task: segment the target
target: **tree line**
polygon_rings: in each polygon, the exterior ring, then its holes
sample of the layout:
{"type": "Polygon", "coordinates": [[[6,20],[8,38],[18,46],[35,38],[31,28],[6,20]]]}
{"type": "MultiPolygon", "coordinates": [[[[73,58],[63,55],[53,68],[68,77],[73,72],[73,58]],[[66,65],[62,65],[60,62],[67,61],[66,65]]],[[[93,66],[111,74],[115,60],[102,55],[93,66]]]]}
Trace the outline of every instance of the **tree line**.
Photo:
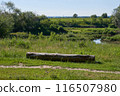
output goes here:
{"type": "MultiPolygon", "coordinates": [[[[103,13],[101,16],[101,18],[108,18],[108,17],[107,13],[103,13]]],[[[92,18],[97,18],[98,17],[95,13],[94,15],[89,16],[92,18]]],[[[78,18],[78,14],[74,13],[76,14],[73,14],[73,18],[78,18]]]]}
{"type": "Polygon", "coordinates": [[[25,32],[37,35],[38,34],[42,32],[44,36],[45,35],[50,35],[51,32],[60,33],[66,33],[66,32],[62,26],[54,24],[55,23],[51,21],[44,15],[40,16],[30,11],[24,12],[23,12],[19,9],[15,7],[14,3],[10,2],[3,2],[0,7],[0,37],[4,37],[11,32],[25,32]]]}
{"type": "MultiPolygon", "coordinates": [[[[57,20],[59,21],[55,22],[51,20],[44,15],[40,16],[39,15],[32,12],[31,11],[23,12],[19,9],[15,7],[14,3],[10,2],[2,2],[2,4],[0,6],[0,39],[2,36],[2,38],[6,36],[10,33],[20,32],[24,32],[33,34],[37,35],[41,33],[43,33],[43,35],[50,35],[51,33],[52,32],[58,34],[63,33],[67,33],[67,31],[62,27],[81,27],[80,23],[83,23],[89,25],[94,25],[96,27],[109,27],[113,28],[118,27],[120,28],[120,5],[118,8],[114,9],[114,11],[111,17],[111,18],[105,20],[103,19],[108,17],[107,13],[103,13],[101,17],[97,17],[96,15],[92,15],[90,21],[88,21],[85,19],[84,18],[82,22],[80,21],[75,21],[73,20],[72,22],[68,21],[63,21],[57,20]]],[[[76,14],[74,14],[73,17],[76,18],[79,16],[76,14]]]]}

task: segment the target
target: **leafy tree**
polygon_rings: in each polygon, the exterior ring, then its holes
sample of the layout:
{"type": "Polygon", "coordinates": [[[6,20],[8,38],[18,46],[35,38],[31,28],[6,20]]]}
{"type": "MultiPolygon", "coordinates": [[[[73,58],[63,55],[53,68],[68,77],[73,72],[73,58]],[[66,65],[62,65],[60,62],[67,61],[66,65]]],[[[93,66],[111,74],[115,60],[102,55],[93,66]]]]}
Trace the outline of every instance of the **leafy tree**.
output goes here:
{"type": "Polygon", "coordinates": [[[13,20],[12,16],[11,16],[8,14],[6,14],[0,13],[0,37],[2,37],[2,38],[6,36],[13,28],[14,23],[13,20]]]}
{"type": "Polygon", "coordinates": [[[107,13],[103,13],[101,17],[104,18],[108,18],[108,17],[107,13]]]}
{"type": "Polygon", "coordinates": [[[97,22],[96,18],[92,18],[91,23],[92,25],[96,25],[97,23],[97,22]]]}
{"type": "Polygon", "coordinates": [[[14,3],[10,2],[4,2],[2,6],[4,7],[2,9],[0,5],[0,37],[4,37],[6,35],[10,32],[24,32],[33,34],[37,35],[42,32],[43,32],[43,35],[50,35],[51,32],[59,33],[64,32],[64,33],[66,32],[63,27],[59,25],[59,24],[49,20],[45,15],[40,16],[30,11],[25,12],[21,12],[21,10],[15,7],[14,3]]]}
{"type": "Polygon", "coordinates": [[[57,28],[59,27],[55,24],[51,24],[50,26],[50,30],[54,32],[57,32],[59,30],[57,28]]]}
{"type": "Polygon", "coordinates": [[[93,14],[95,15],[91,15],[91,18],[97,18],[97,15],[93,14]]]}
{"type": "Polygon", "coordinates": [[[120,6],[119,4],[118,8],[114,9],[113,16],[112,15],[113,21],[113,22],[115,25],[115,26],[120,28],[120,6]]]}
{"type": "Polygon", "coordinates": [[[63,33],[67,33],[66,32],[62,26],[58,26],[58,28],[57,28],[59,32],[63,33]]]}
{"type": "Polygon", "coordinates": [[[34,14],[34,13],[29,11],[27,12],[20,12],[19,10],[15,10],[18,11],[14,13],[14,23],[15,21],[14,30],[12,31],[17,32],[27,32],[27,33],[31,32],[33,34],[37,34],[41,31],[39,29],[40,25],[40,21],[39,17],[34,14]]]}
{"type": "MultiPolygon", "coordinates": [[[[14,5],[10,2],[6,3],[4,1],[3,5],[4,7],[0,9],[0,37],[4,37],[11,32],[13,28],[14,22],[12,15],[9,13],[11,9],[12,9],[14,5]],[[8,9],[8,13],[7,11],[8,9]],[[5,9],[5,7],[6,7],[6,8],[5,9]]],[[[1,6],[0,5],[0,7],[1,7],[1,6]]]]}
{"type": "Polygon", "coordinates": [[[42,14],[39,18],[41,19],[39,20],[43,20],[48,19],[47,16],[43,15],[42,14]]]}
{"type": "Polygon", "coordinates": [[[10,0],[9,2],[5,2],[5,5],[9,11],[10,12],[12,12],[15,8],[14,2],[13,4],[10,0]]]}
{"type": "Polygon", "coordinates": [[[76,14],[77,13],[73,14],[73,18],[77,18],[79,16],[76,14]]]}

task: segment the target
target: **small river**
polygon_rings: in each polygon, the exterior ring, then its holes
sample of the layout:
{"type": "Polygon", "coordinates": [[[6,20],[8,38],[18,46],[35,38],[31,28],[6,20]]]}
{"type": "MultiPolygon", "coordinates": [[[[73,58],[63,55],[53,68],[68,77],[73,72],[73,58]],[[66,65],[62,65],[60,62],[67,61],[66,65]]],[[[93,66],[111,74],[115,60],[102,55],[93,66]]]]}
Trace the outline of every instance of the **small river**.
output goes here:
{"type": "Polygon", "coordinates": [[[102,44],[101,39],[97,39],[92,41],[95,42],[97,44],[102,44]]]}

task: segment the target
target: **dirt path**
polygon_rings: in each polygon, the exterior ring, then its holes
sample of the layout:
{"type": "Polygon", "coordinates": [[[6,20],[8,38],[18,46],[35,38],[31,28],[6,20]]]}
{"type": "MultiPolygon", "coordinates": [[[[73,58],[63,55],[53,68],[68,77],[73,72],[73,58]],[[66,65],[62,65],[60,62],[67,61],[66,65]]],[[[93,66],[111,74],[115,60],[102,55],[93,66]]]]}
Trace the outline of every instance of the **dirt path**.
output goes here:
{"type": "Polygon", "coordinates": [[[19,66],[0,66],[0,68],[36,68],[43,69],[47,68],[54,69],[60,69],[73,70],[77,70],[84,71],[93,72],[106,73],[120,74],[120,71],[109,71],[95,70],[88,69],[76,68],[65,68],[58,66],[49,66],[45,65],[41,66],[24,66],[24,65],[20,63],[19,66]]]}

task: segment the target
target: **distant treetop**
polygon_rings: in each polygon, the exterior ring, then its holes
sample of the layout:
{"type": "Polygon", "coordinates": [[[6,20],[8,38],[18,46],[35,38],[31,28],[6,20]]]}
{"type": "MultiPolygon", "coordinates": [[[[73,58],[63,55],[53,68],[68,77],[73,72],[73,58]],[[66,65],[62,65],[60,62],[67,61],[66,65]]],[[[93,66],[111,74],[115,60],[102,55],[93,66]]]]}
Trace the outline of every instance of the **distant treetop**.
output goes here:
{"type": "Polygon", "coordinates": [[[73,14],[73,18],[77,18],[79,16],[76,14],[77,13],[73,14]]]}
{"type": "Polygon", "coordinates": [[[90,18],[97,18],[97,15],[95,14],[90,16],[92,17],[90,18]]]}
{"type": "Polygon", "coordinates": [[[104,18],[108,18],[108,17],[107,13],[103,13],[101,17],[104,18]]]}

